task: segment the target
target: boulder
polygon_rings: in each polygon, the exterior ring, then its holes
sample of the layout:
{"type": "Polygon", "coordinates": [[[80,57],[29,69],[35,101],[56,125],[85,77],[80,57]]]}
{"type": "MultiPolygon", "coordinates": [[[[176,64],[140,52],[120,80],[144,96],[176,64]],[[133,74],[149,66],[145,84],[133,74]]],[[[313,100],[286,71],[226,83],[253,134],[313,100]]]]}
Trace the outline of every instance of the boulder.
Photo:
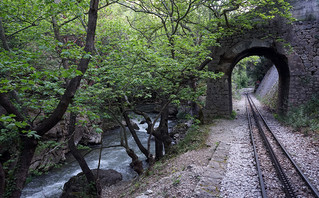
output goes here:
{"type": "Polygon", "coordinates": [[[142,122],[141,120],[139,124],[143,124],[147,123],[146,120],[142,120],[142,122]]]}
{"type": "MultiPolygon", "coordinates": [[[[176,117],[176,116],[178,113],[178,109],[176,105],[172,104],[171,103],[168,107],[168,113],[170,117],[176,117]]],[[[161,111],[162,107],[161,105],[157,105],[157,107],[156,105],[153,112],[155,113],[159,113],[161,111]]]]}
{"type": "MultiPolygon", "coordinates": [[[[83,126],[81,129],[82,130],[84,130],[83,135],[80,141],[80,144],[86,145],[93,144],[100,144],[102,140],[102,135],[101,133],[97,133],[94,128],[88,129],[87,128],[83,126]]],[[[77,133],[77,132],[78,131],[74,132],[77,133]]]]}
{"type": "Polygon", "coordinates": [[[41,142],[37,148],[34,156],[33,157],[30,168],[32,170],[36,170],[41,172],[45,172],[49,170],[57,164],[62,162],[66,159],[65,155],[69,150],[64,142],[66,141],[67,137],[67,127],[65,124],[65,120],[62,120],[57,124],[41,138],[41,142]]]}
{"type": "MultiPolygon", "coordinates": [[[[78,125],[75,129],[75,137],[77,136],[76,134],[82,134],[82,137],[79,135],[80,141],[79,139],[79,143],[84,145],[95,144],[100,144],[102,140],[102,133],[97,133],[94,127],[94,125],[101,126],[102,124],[103,123],[99,120],[94,120],[93,124],[85,115],[84,117],[83,117],[78,118],[79,121],[80,119],[82,123],[85,123],[85,125],[78,125]]],[[[76,142],[76,139],[75,140],[76,142]]]]}
{"type": "Polygon", "coordinates": [[[105,118],[103,119],[102,120],[101,129],[105,132],[112,130],[116,128],[120,127],[120,126],[117,122],[112,119],[109,119],[105,118]]]}
{"type": "Polygon", "coordinates": [[[170,133],[171,138],[177,143],[182,140],[186,136],[187,130],[188,130],[190,126],[189,123],[182,123],[178,124],[174,127],[170,133]]]}
{"type": "MultiPolygon", "coordinates": [[[[66,114],[65,118],[58,123],[41,138],[41,143],[38,147],[32,160],[30,168],[32,170],[36,170],[41,172],[45,172],[49,170],[58,164],[66,160],[66,155],[69,151],[67,143],[68,135],[68,127],[69,119],[68,121],[69,116],[66,114]]],[[[88,119],[84,117],[77,118],[83,122],[81,123],[87,123],[84,125],[77,125],[75,129],[74,136],[74,141],[76,145],[79,143],[84,145],[93,144],[97,144],[101,143],[102,137],[102,133],[96,133],[92,123],[88,119]]],[[[93,124],[99,125],[101,124],[98,120],[93,124]]]]}
{"type": "MultiPolygon", "coordinates": [[[[61,194],[60,198],[69,198],[90,197],[94,197],[90,191],[89,185],[87,181],[83,172],[82,172],[77,175],[72,177],[68,182],[64,184],[62,195],[61,194]]],[[[113,185],[122,180],[122,176],[121,173],[111,169],[107,169],[109,170],[99,170],[99,179],[101,186],[109,186],[113,185]]],[[[93,169],[95,170],[92,170],[95,177],[97,173],[97,169],[93,169]]]]}
{"type": "MultiPolygon", "coordinates": [[[[140,129],[137,123],[136,123],[132,121],[131,122],[132,127],[133,125],[133,129],[138,130],[140,129]]],[[[124,121],[122,121],[122,124],[125,126],[127,126],[127,123],[124,121]]]]}

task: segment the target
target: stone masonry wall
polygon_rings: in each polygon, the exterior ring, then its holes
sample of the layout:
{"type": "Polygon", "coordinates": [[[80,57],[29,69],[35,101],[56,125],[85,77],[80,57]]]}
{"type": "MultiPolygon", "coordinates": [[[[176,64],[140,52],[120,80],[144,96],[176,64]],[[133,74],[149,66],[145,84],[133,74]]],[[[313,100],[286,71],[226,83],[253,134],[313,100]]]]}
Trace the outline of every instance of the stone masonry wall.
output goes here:
{"type": "Polygon", "coordinates": [[[279,105],[281,109],[287,110],[291,107],[304,103],[315,94],[319,93],[319,11],[319,1],[315,0],[306,0],[304,1],[292,1],[292,5],[294,6],[293,15],[298,20],[289,25],[283,20],[278,18],[266,24],[261,25],[251,30],[233,35],[220,41],[221,46],[212,48],[212,60],[208,67],[212,71],[225,73],[223,78],[208,82],[206,105],[204,109],[205,120],[209,120],[213,117],[220,116],[229,116],[232,110],[231,89],[231,72],[238,61],[247,56],[256,55],[264,56],[272,61],[276,66],[279,73],[279,105]]]}
{"type": "Polygon", "coordinates": [[[289,36],[293,41],[291,43],[294,53],[288,56],[289,64],[291,69],[290,90],[289,97],[291,105],[292,106],[301,104],[307,101],[313,95],[319,92],[319,23],[316,21],[299,21],[294,24],[289,36]]]}

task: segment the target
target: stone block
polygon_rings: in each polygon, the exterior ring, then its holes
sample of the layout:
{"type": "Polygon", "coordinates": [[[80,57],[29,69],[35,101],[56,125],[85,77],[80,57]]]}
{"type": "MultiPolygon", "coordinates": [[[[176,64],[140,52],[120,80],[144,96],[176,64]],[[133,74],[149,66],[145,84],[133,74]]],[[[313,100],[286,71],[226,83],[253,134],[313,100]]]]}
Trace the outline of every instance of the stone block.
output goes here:
{"type": "Polygon", "coordinates": [[[313,65],[318,67],[319,65],[319,56],[315,56],[313,59],[313,65]]]}

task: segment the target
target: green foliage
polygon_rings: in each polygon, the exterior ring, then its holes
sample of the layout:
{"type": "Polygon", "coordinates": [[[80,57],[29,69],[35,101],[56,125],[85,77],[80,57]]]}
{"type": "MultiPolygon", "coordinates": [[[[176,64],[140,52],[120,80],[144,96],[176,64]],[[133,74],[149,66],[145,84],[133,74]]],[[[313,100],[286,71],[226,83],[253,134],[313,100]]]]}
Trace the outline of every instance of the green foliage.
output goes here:
{"type": "Polygon", "coordinates": [[[238,62],[233,70],[232,75],[232,83],[233,87],[237,90],[244,88],[246,88],[250,86],[254,86],[254,85],[256,78],[253,74],[257,73],[252,71],[256,70],[257,65],[260,65],[261,60],[260,59],[258,56],[251,56],[246,58],[245,58],[238,62]]]}
{"type": "Polygon", "coordinates": [[[42,151],[48,148],[52,149],[57,147],[61,147],[63,145],[61,144],[65,144],[63,142],[59,142],[51,140],[47,141],[43,141],[39,142],[39,144],[36,150],[36,153],[40,154],[42,151]]]}
{"type": "Polygon", "coordinates": [[[235,119],[237,114],[236,111],[233,110],[231,114],[231,118],[232,120],[235,119]]]}
{"type": "Polygon", "coordinates": [[[292,109],[284,116],[279,116],[279,120],[280,120],[293,127],[297,130],[303,130],[308,131],[308,130],[316,133],[319,134],[319,97],[317,96],[313,96],[307,103],[298,107],[292,109]]]}
{"type": "MultiPolygon", "coordinates": [[[[76,100],[83,104],[90,105],[90,109],[102,117],[109,117],[110,115],[104,112],[115,109],[119,107],[134,108],[134,105],[149,101],[160,101],[164,99],[172,103],[179,105],[185,101],[189,100],[196,101],[200,95],[205,94],[206,90],[205,86],[198,87],[198,89],[191,89],[188,85],[189,80],[194,79],[203,81],[221,76],[205,70],[199,72],[196,68],[199,62],[205,60],[209,53],[207,46],[211,45],[213,38],[208,35],[202,38],[202,42],[197,44],[195,35],[187,33],[183,33],[182,29],[179,25],[175,33],[173,29],[165,30],[164,25],[159,19],[149,14],[141,13],[135,13],[128,9],[120,8],[116,4],[103,12],[103,23],[98,26],[98,39],[96,47],[99,55],[94,58],[87,73],[84,76],[87,82],[95,82],[89,86],[85,86],[85,92],[78,92],[76,100]],[[120,13],[117,11],[121,9],[120,13]]],[[[185,8],[185,3],[177,3],[181,8],[185,8]]],[[[197,32],[195,25],[192,29],[197,32]]]]}
{"type": "Polygon", "coordinates": [[[178,186],[180,184],[181,180],[180,178],[182,177],[180,175],[174,178],[173,179],[173,186],[178,186]]]}
{"type": "Polygon", "coordinates": [[[82,150],[91,150],[91,148],[87,146],[79,144],[77,145],[77,149],[82,150]]]}
{"type": "Polygon", "coordinates": [[[0,118],[1,127],[0,132],[0,144],[4,146],[9,146],[13,144],[14,146],[18,141],[18,136],[19,132],[29,137],[34,137],[35,139],[39,139],[40,137],[41,136],[37,135],[35,131],[32,131],[25,128],[29,125],[24,121],[23,122],[17,121],[16,121],[15,117],[17,117],[13,114],[9,114],[11,115],[1,115],[0,118]]]}

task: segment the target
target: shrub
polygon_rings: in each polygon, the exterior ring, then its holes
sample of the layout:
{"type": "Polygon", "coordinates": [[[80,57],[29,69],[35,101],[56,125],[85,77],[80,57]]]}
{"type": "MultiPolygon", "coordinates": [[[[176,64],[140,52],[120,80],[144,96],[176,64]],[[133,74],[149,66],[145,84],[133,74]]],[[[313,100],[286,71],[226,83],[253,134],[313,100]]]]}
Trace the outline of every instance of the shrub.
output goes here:
{"type": "Polygon", "coordinates": [[[299,106],[290,110],[285,116],[281,116],[278,118],[287,124],[298,130],[302,129],[311,130],[311,131],[319,133],[319,95],[315,96],[313,96],[307,103],[299,106]]]}

